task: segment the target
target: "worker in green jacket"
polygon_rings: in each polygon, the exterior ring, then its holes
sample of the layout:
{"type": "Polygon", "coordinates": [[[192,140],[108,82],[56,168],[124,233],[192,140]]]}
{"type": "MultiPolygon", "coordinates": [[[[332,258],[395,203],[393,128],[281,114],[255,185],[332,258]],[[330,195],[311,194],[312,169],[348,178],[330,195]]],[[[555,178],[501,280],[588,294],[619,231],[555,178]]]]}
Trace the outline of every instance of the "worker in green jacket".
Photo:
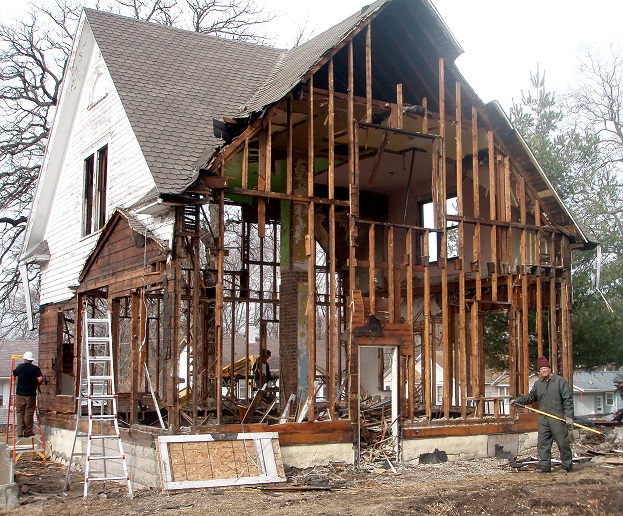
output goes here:
{"type": "Polygon", "coordinates": [[[537,364],[541,378],[535,382],[529,394],[519,396],[511,401],[511,405],[528,405],[538,401],[540,410],[564,419],[563,421],[543,415],[538,415],[538,440],[537,444],[539,459],[538,473],[551,473],[551,450],[554,439],[559,448],[563,472],[572,472],[572,454],[569,442],[568,430],[573,428],[573,402],[572,391],[567,381],[562,377],[552,373],[551,365],[546,357],[542,356],[538,358],[537,364]]]}

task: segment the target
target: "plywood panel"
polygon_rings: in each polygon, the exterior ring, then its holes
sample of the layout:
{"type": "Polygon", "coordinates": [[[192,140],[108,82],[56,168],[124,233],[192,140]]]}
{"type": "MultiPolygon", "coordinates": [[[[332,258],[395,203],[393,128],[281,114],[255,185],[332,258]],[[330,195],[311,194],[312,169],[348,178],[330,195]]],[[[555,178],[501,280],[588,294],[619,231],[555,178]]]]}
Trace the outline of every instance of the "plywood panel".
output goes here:
{"type": "Polygon", "coordinates": [[[158,437],[159,454],[160,458],[163,490],[170,490],[263,483],[282,482],[286,480],[279,447],[278,433],[259,433],[217,434],[164,436],[158,437]]]}

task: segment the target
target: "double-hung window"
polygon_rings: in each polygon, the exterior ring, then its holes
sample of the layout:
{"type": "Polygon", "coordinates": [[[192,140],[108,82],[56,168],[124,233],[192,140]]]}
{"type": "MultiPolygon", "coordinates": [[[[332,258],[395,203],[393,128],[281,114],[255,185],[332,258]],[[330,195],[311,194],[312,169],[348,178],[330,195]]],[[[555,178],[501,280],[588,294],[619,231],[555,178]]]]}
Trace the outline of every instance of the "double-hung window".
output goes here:
{"type": "Polygon", "coordinates": [[[106,200],[107,178],[108,147],[106,145],[93,154],[87,157],[84,161],[84,181],[83,204],[83,223],[82,234],[85,236],[95,232],[102,228],[106,219],[106,200]]]}

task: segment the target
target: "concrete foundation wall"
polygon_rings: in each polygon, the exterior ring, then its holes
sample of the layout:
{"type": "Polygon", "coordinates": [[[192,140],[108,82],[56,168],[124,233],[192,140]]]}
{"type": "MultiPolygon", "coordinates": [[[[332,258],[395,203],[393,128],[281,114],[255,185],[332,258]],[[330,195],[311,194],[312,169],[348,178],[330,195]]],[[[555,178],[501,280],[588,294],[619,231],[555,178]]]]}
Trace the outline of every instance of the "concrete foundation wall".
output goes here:
{"type": "Polygon", "coordinates": [[[281,446],[281,454],[284,465],[300,468],[305,468],[337,462],[339,463],[354,464],[354,446],[350,443],[336,443],[334,444],[319,444],[311,445],[281,446]]]}
{"type": "MultiPolygon", "coordinates": [[[[137,445],[124,441],[122,444],[131,481],[133,488],[150,487],[161,488],[159,465],[155,448],[137,445]]],[[[53,460],[67,464],[71,453],[74,436],[74,431],[50,427],[45,427],[46,454],[53,460]]],[[[76,445],[74,457],[74,467],[71,471],[84,471],[84,457],[76,454],[86,451],[86,438],[78,438],[76,445]]],[[[121,460],[107,460],[106,464],[108,476],[123,476],[123,466],[121,460]]],[[[110,439],[105,441],[109,455],[118,454],[118,444],[114,439],[110,439]]],[[[95,443],[92,448],[94,454],[101,453],[101,443],[95,443]]],[[[92,462],[91,471],[98,471],[93,468],[99,466],[100,461],[92,462]]]]}
{"type": "MultiPolygon", "coordinates": [[[[537,432],[528,433],[482,435],[405,440],[402,444],[402,459],[404,463],[418,464],[423,455],[447,456],[448,461],[464,460],[488,457],[511,458],[516,455],[536,453],[537,432]]],[[[284,465],[299,468],[306,468],[336,462],[353,464],[355,460],[355,451],[352,443],[326,443],[305,445],[281,446],[281,453],[284,465]]],[[[160,470],[155,446],[150,447],[123,441],[123,447],[133,488],[148,487],[161,488],[160,470]]],[[[51,459],[66,464],[70,456],[74,435],[73,431],[45,426],[46,452],[51,459]]],[[[122,462],[109,460],[107,464],[108,476],[123,476],[122,462]]],[[[80,456],[74,458],[74,471],[83,471],[84,457],[80,456]]],[[[117,451],[117,444],[113,439],[106,442],[111,452],[117,451]]],[[[83,452],[82,442],[85,438],[79,438],[75,448],[77,453],[83,452]]]]}
{"type": "Polygon", "coordinates": [[[14,480],[13,469],[13,465],[8,446],[4,443],[0,443],[0,511],[13,508],[19,506],[18,487],[14,480]]]}
{"type": "Polygon", "coordinates": [[[511,458],[518,455],[532,452],[536,452],[537,432],[530,433],[459,436],[423,439],[414,439],[402,441],[402,460],[406,463],[419,463],[421,455],[443,452],[447,455],[447,461],[465,460],[488,457],[511,458]]]}

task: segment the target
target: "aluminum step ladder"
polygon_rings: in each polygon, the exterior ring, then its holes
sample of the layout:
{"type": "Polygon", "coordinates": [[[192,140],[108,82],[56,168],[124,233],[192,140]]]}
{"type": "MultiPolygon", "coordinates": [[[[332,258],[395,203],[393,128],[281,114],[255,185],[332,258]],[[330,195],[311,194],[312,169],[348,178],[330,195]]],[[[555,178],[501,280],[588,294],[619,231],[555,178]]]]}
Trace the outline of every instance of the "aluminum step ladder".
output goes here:
{"type": "Polygon", "coordinates": [[[11,360],[11,366],[9,394],[9,401],[5,437],[6,435],[6,444],[10,451],[14,465],[25,454],[36,454],[44,461],[46,461],[45,446],[39,415],[39,408],[38,395],[36,398],[36,404],[33,419],[33,425],[34,435],[25,437],[18,437],[16,406],[16,395],[15,391],[17,382],[17,378],[13,376],[12,372],[18,364],[16,363],[23,359],[23,355],[12,355],[11,360]]]}
{"type": "Polygon", "coordinates": [[[68,490],[74,457],[83,455],[86,459],[84,466],[84,499],[87,499],[89,486],[93,482],[127,482],[128,497],[133,498],[133,492],[119,429],[118,418],[117,395],[115,390],[112,333],[110,311],[104,319],[90,318],[83,310],[82,345],[80,381],[80,388],[77,400],[75,433],[65,482],[64,491],[68,490]],[[86,438],[86,453],[84,449],[84,440],[81,440],[81,452],[76,451],[77,440],[86,438]],[[109,475],[110,466],[116,468],[117,475],[109,475]],[[107,446],[112,439],[116,444],[107,446]],[[86,425],[87,431],[83,433],[86,425]]]}

